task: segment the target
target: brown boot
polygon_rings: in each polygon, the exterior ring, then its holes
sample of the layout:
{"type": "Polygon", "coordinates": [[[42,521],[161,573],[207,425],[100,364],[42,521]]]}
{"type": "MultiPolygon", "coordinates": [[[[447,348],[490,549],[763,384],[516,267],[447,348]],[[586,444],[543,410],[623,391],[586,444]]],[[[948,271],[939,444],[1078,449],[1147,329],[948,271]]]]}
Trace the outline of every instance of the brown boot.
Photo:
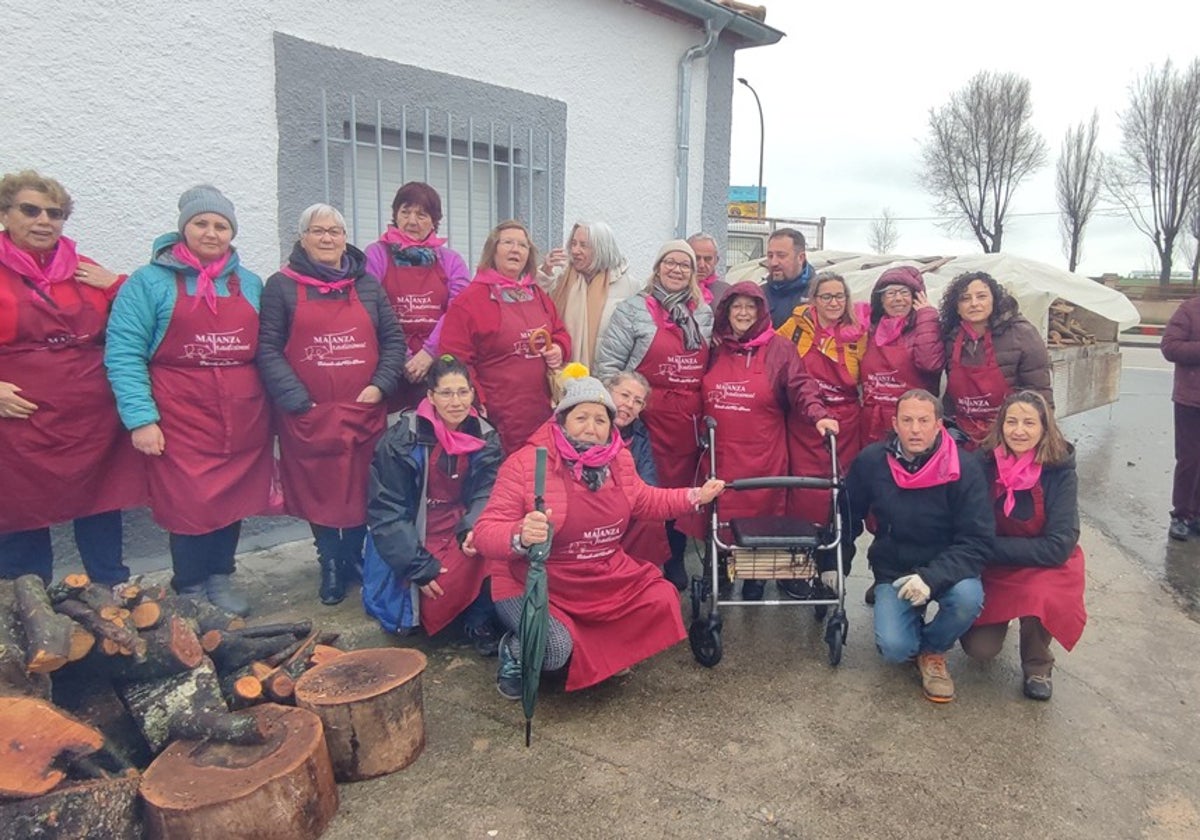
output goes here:
{"type": "Polygon", "coordinates": [[[944,655],[939,653],[922,653],[917,656],[917,663],[920,674],[925,697],[929,700],[936,703],[947,703],[953,701],[955,693],[954,684],[948,672],[944,655]]]}

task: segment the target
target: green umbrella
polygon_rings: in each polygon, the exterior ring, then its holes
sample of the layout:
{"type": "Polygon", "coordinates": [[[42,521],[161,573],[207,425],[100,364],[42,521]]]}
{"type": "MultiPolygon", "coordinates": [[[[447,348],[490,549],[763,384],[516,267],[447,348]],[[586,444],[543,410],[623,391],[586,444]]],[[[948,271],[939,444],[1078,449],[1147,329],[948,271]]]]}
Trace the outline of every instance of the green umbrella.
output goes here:
{"type": "MultiPolygon", "coordinates": [[[[526,719],[525,740],[527,748],[531,742],[531,726],[545,653],[549,620],[547,579],[545,565],[552,544],[553,530],[552,525],[546,540],[530,547],[528,554],[529,565],[518,630],[522,679],[522,703],[526,719]]],[[[540,511],[545,510],[544,499],[547,457],[547,449],[540,447],[536,449],[534,486],[535,508],[540,511]]]]}

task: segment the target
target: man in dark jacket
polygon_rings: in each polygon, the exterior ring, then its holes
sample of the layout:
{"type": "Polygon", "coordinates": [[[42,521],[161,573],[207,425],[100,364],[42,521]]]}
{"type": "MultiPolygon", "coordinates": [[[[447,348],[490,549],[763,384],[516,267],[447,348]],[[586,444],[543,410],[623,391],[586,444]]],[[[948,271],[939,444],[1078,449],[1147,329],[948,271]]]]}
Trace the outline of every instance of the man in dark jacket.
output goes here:
{"type": "Polygon", "coordinates": [[[867,554],[875,575],[875,634],[877,647],[886,661],[899,663],[916,659],[926,697],[935,702],[950,702],[955,690],[943,657],[980,614],[984,596],[979,572],[994,543],[995,523],[984,470],[975,456],[961,451],[943,427],[941,403],[927,391],[916,389],[906,392],[898,402],[893,435],[860,451],[846,479],[853,533],[860,533],[868,515],[873,519],[875,536],[867,554]],[[935,619],[925,623],[925,608],[930,599],[939,602],[935,619]]]}
{"type": "Polygon", "coordinates": [[[1175,365],[1173,390],[1175,443],[1175,467],[1169,535],[1172,539],[1187,540],[1190,534],[1200,534],[1200,295],[1182,303],[1169,321],[1164,332],[1161,345],[1163,356],[1175,365]]]}
{"type": "Polygon", "coordinates": [[[771,234],[767,244],[766,263],[768,274],[763,285],[771,315],[773,328],[777,329],[791,316],[795,307],[807,301],[809,285],[815,271],[806,259],[806,240],[802,233],[792,228],[780,228],[771,234]]]}

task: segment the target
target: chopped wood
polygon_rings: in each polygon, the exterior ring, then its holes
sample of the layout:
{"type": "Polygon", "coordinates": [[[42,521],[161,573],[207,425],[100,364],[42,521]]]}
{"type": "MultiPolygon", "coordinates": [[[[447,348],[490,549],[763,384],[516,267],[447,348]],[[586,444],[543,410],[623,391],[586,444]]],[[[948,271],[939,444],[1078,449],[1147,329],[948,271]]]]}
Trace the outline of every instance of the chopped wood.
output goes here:
{"type": "Polygon", "coordinates": [[[141,588],[141,601],[144,602],[148,600],[159,601],[172,597],[172,594],[168,587],[161,585],[143,585],[141,588]]]}
{"type": "Polygon", "coordinates": [[[47,595],[52,603],[57,603],[65,598],[72,597],[89,585],[90,580],[86,574],[77,573],[64,576],[61,580],[47,587],[47,595]]]}
{"type": "Polygon", "coordinates": [[[267,695],[273,700],[280,703],[290,703],[294,697],[295,681],[281,667],[261,682],[267,695]]]}
{"type": "Polygon", "coordinates": [[[110,638],[102,638],[100,641],[100,649],[102,653],[108,656],[116,656],[122,653],[123,648],[110,638]]]}
{"type": "Polygon", "coordinates": [[[140,659],[126,658],[111,661],[111,673],[119,679],[132,680],[146,680],[167,676],[194,668],[204,659],[204,653],[196,636],[188,622],[179,616],[173,615],[159,626],[144,633],[139,640],[143,643],[144,654],[140,659]]]}
{"type": "Polygon", "coordinates": [[[262,685],[260,680],[252,675],[247,675],[239,678],[234,682],[233,689],[233,695],[243,702],[252,702],[263,698],[264,694],[262,685]]]}
{"type": "Polygon", "coordinates": [[[26,655],[27,669],[32,673],[50,673],[57,670],[67,663],[70,650],[72,631],[75,625],[70,619],[54,612],[42,580],[38,575],[29,574],[18,577],[14,582],[14,596],[17,613],[23,627],[26,643],[26,655]]]}
{"type": "Polygon", "coordinates": [[[101,639],[112,640],[119,649],[123,647],[133,652],[134,658],[143,658],[146,652],[146,642],[130,629],[118,626],[113,622],[102,619],[95,611],[74,598],[63,600],[54,606],[56,611],[78,622],[101,639]]]}
{"type": "Polygon", "coordinates": [[[312,631],[312,621],[307,619],[302,621],[289,623],[279,623],[251,626],[230,630],[245,638],[256,638],[283,635],[291,635],[299,638],[306,636],[312,631]]]}
{"type": "Polygon", "coordinates": [[[295,697],[297,706],[311,710],[322,718],[336,778],[340,781],[355,781],[394,772],[415,761],[425,745],[422,686],[422,675],[428,662],[421,652],[406,648],[377,648],[349,652],[310,670],[296,682],[295,697]]]}
{"type": "Polygon", "coordinates": [[[315,840],[325,830],[337,809],[338,795],[319,718],[309,712],[267,703],[238,714],[260,721],[267,735],[264,743],[246,746],[210,742],[178,741],[167,748],[147,769],[141,787],[147,836],[153,838],[214,837],[252,837],[256,840],[315,840]]]}
{"type": "Polygon", "coordinates": [[[138,582],[130,581],[122,584],[119,584],[113,588],[113,594],[118,603],[124,606],[129,607],[135,606],[141,601],[142,595],[142,588],[138,582]]]}
{"type": "Polygon", "coordinates": [[[140,630],[150,629],[158,625],[163,615],[163,609],[158,602],[151,600],[141,602],[132,608],[129,618],[134,627],[140,630]]]}
{"type": "Polygon", "coordinates": [[[177,613],[194,624],[197,634],[202,634],[214,629],[223,630],[245,628],[245,619],[222,609],[206,601],[178,596],[172,596],[162,600],[163,606],[167,611],[177,613]]]}
{"type": "Polygon", "coordinates": [[[107,607],[119,607],[111,589],[106,586],[94,583],[90,583],[72,597],[102,615],[107,607]]]}
{"type": "Polygon", "coordinates": [[[175,720],[206,713],[224,713],[228,710],[220,689],[215,669],[207,658],[203,658],[201,664],[195,668],[166,677],[121,683],[116,686],[117,692],[136,721],[152,752],[157,754],[171,739],[171,728],[175,720]]]}
{"type": "Polygon", "coordinates": [[[315,666],[331,660],[346,653],[338,648],[327,645],[316,644],[309,658],[309,662],[310,666],[315,666]]]}
{"type": "Polygon", "coordinates": [[[110,621],[125,617],[122,613],[129,613],[121,607],[115,604],[107,604],[99,607],[96,611],[99,616],[104,619],[110,621]]]}
{"type": "Polygon", "coordinates": [[[0,694],[14,694],[48,698],[50,694],[50,680],[47,675],[29,673],[26,666],[25,635],[17,614],[14,582],[10,580],[0,580],[0,694]]]}
{"type": "Polygon", "coordinates": [[[29,840],[33,838],[103,838],[107,840],[141,840],[142,832],[138,794],[141,779],[135,770],[127,774],[77,783],[65,782],[49,792],[37,798],[0,803],[0,840],[29,840]]]}
{"type": "Polygon", "coordinates": [[[252,662],[248,667],[250,673],[261,681],[274,670],[264,662],[252,662]]]}
{"type": "Polygon", "coordinates": [[[67,657],[68,662],[75,662],[84,658],[93,649],[96,640],[94,634],[77,623],[72,622],[73,626],[69,649],[67,657]]]}
{"type": "Polygon", "coordinates": [[[252,717],[222,712],[200,712],[193,715],[177,717],[170,723],[170,732],[172,739],[199,741],[212,741],[231,744],[246,745],[260,744],[265,741],[266,735],[258,720],[252,717]]]}
{"type": "Polygon", "coordinates": [[[235,632],[210,631],[204,635],[206,649],[212,657],[219,673],[227,673],[241,668],[253,661],[259,661],[290,647],[295,643],[291,635],[272,636],[260,638],[247,638],[235,632]],[[206,645],[212,645],[211,650],[206,645]]]}
{"type": "Polygon", "coordinates": [[[53,701],[60,707],[99,730],[105,738],[105,746],[97,757],[102,758],[105,766],[115,770],[146,766],[153,756],[136,722],[118,695],[105,667],[67,667],[55,673],[53,683],[53,701]]]}
{"type": "Polygon", "coordinates": [[[0,697],[0,731],[5,735],[0,741],[0,796],[26,798],[46,793],[65,778],[65,773],[52,767],[56,760],[64,754],[69,756],[94,752],[103,745],[103,736],[97,730],[78,721],[46,700],[28,697],[0,697]]]}

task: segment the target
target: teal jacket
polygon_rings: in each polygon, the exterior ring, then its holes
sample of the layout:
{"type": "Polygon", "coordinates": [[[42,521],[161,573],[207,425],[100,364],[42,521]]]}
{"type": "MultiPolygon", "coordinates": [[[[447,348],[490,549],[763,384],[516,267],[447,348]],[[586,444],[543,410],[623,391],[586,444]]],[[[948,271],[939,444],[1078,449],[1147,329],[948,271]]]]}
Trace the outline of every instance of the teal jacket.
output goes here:
{"type": "MultiPolygon", "coordinates": [[[[179,233],[171,232],[158,237],[153,245],[151,262],[131,274],[118,292],[108,321],[105,352],[105,364],[122,422],[130,430],[159,421],[160,414],[153,397],[148,365],[166,333],[176,302],[176,273],[184,275],[188,294],[194,294],[197,271],[180,263],[171,253],[172,246],[181,239],[179,233]]],[[[259,276],[243,268],[234,249],[222,274],[215,283],[218,297],[229,297],[228,278],[236,272],[242,294],[258,312],[263,283],[259,276]]]]}

